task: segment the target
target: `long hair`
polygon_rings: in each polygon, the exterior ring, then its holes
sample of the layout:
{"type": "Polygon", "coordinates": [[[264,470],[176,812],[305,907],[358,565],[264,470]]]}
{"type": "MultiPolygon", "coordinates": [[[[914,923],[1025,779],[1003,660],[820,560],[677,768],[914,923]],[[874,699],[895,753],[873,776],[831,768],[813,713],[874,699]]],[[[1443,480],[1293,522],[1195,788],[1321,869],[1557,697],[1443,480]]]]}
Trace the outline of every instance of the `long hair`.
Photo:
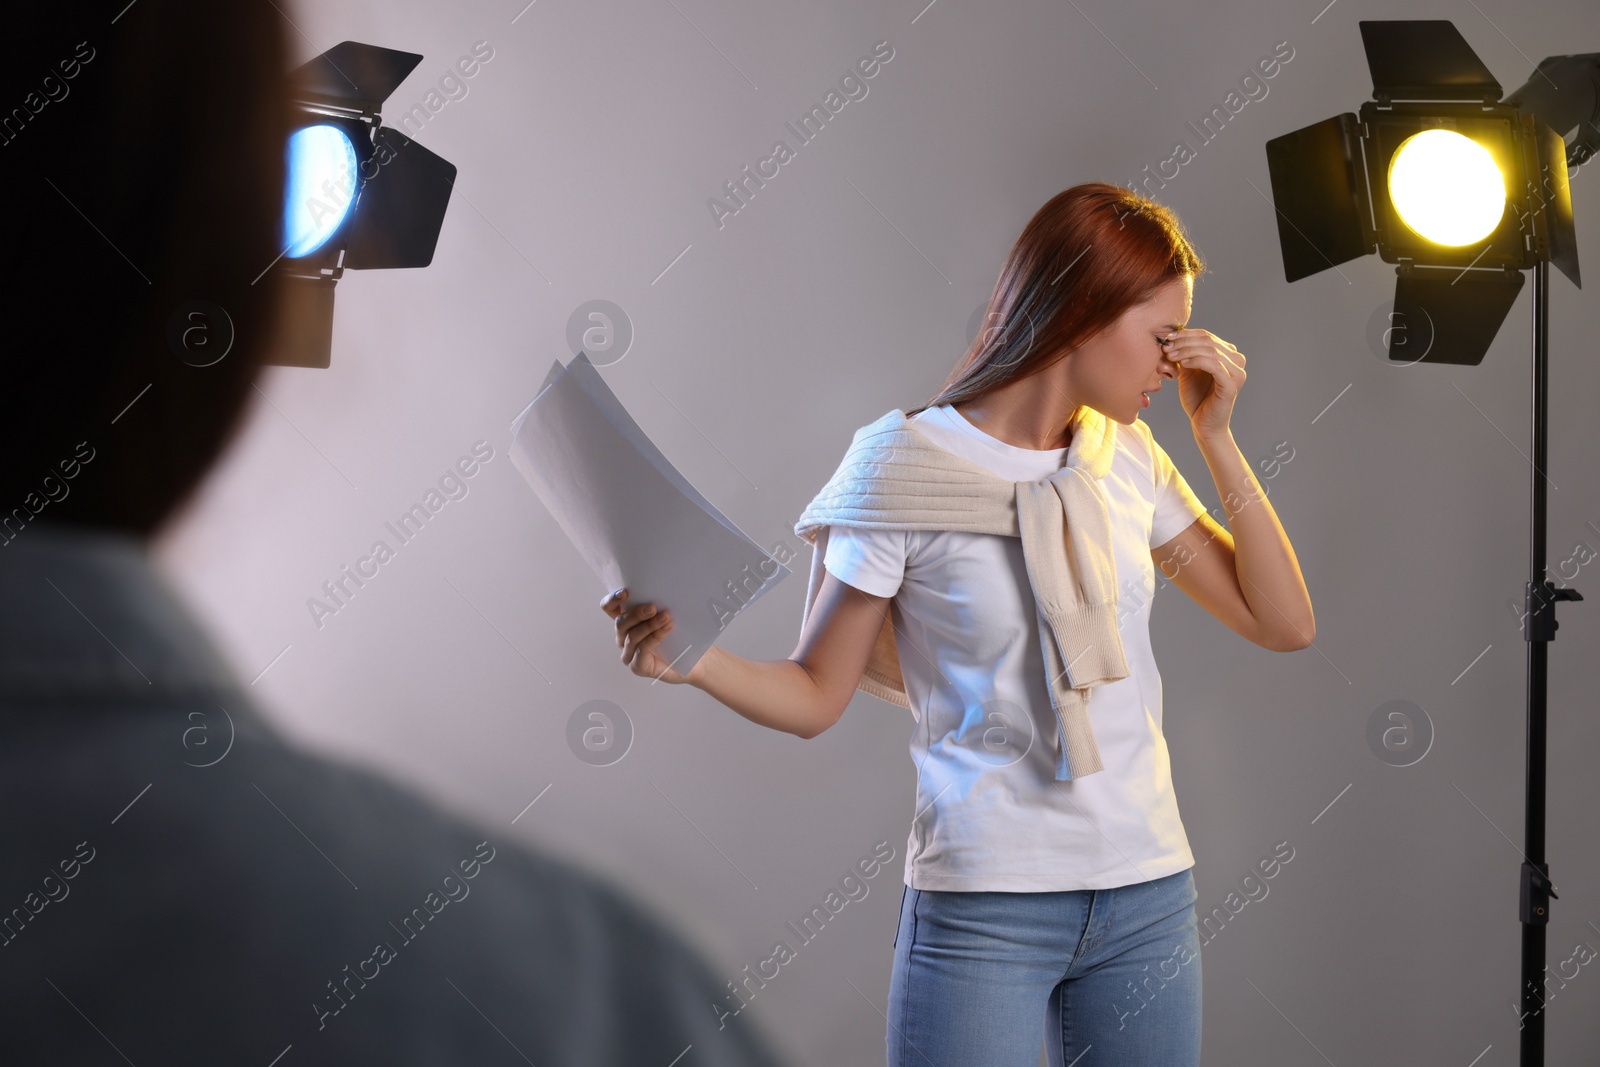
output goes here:
{"type": "Polygon", "coordinates": [[[984,327],[935,395],[925,404],[906,413],[908,418],[927,408],[974,399],[998,387],[1037,374],[1116,322],[1127,309],[1145,301],[1166,281],[1184,275],[1198,276],[1205,267],[1171,210],[1124,187],[1103,183],[1085,183],[1066,189],[1046,202],[1025,226],[1008,255],[988,303],[984,327]]]}

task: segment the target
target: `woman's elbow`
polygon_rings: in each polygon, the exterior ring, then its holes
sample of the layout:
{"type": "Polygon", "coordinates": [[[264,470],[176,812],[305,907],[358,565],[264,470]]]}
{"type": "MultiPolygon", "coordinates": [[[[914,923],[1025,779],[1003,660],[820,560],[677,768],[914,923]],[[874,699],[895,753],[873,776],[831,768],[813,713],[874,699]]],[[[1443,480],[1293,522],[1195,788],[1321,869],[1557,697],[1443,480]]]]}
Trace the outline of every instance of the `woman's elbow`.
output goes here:
{"type": "Polygon", "coordinates": [[[1269,633],[1256,642],[1262,647],[1274,652],[1295,652],[1311,647],[1315,638],[1315,624],[1311,623],[1302,627],[1298,627],[1282,632],[1269,633]]]}
{"type": "Polygon", "coordinates": [[[842,718],[843,709],[829,713],[825,716],[813,721],[802,731],[797,730],[795,735],[807,740],[814,739],[832,727],[842,718]]]}

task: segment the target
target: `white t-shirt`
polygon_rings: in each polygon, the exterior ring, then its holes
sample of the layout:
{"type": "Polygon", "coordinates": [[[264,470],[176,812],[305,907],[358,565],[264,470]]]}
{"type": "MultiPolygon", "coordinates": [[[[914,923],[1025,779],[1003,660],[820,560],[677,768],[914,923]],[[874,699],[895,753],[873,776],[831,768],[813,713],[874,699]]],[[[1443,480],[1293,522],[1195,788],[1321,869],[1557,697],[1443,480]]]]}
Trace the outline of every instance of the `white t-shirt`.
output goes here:
{"type": "MultiPolygon", "coordinates": [[[[917,798],[904,869],[904,883],[919,890],[1035,892],[1108,888],[1165,877],[1194,865],[1174,794],[1162,724],[1162,682],[1151,650],[1148,625],[1155,584],[1151,551],[1183,531],[1207,510],[1142,421],[1117,426],[1116,450],[1102,486],[1107,496],[1119,590],[1119,631],[1130,675],[1092,688],[1087,712],[1105,769],[1070,781],[1055,780],[1057,727],[1047,688],[1035,604],[1019,537],[953,531],[879,530],[831,525],[824,567],[842,581],[875,595],[894,598],[900,666],[916,724],[909,750],[918,768],[917,798]]],[[[1036,450],[1009,445],[981,431],[947,404],[914,415],[915,427],[934,443],[1013,481],[1040,481],[1059,471],[1068,449],[1036,450]]]]}

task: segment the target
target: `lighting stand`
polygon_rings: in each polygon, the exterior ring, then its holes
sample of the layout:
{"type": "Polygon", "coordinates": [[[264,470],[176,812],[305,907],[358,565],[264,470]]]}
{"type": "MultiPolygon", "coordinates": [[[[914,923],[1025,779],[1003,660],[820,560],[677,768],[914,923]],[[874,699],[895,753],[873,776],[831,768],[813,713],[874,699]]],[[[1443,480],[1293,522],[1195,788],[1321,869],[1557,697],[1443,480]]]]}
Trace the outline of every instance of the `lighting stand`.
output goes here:
{"type": "Polygon", "coordinates": [[[1530,578],[1525,587],[1524,638],[1528,642],[1525,828],[1519,911],[1521,927],[1520,1063],[1525,1067],[1542,1067],[1544,1056],[1543,984],[1550,899],[1555,897],[1545,856],[1548,644],[1555,639],[1557,601],[1584,599],[1574,588],[1557,587],[1544,576],[1546,568],[1548,364],[1548,261],[1540,261],[1534,268],[1533,362],[1531,429],[1533,461],[1531,507],[1530,578]]]}

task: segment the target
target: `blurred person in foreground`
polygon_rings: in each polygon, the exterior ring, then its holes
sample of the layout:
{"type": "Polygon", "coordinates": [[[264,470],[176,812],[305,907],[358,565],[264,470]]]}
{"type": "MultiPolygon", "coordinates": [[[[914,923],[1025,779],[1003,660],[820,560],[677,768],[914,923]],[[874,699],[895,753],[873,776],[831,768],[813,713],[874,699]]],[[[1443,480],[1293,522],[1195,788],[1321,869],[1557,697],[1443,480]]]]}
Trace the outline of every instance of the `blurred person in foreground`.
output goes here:
{"type": "Polygon", "coordinates": [[[720,1025],[711,1007],[724,993],[698,954],[623,893],[578,870],[446,814],[382,778],[295,750],[267,723],[147,558],[146,543],[177,511],[235,432],[278,307],[274,261],[285,181],[287,20],[273,4],[113,3],[32,5],[10,12],[0,100],[0,174],[10,207],[11,323],[24,325],[0,366],[0,963],[7,1063],[474,1064],[777,1064],[753,1019],[720,1025]],[[226,358],[204,367],[189,365],[168,342],[174,313],[195,299],[226,309],[235,338],[226,358]]]}

